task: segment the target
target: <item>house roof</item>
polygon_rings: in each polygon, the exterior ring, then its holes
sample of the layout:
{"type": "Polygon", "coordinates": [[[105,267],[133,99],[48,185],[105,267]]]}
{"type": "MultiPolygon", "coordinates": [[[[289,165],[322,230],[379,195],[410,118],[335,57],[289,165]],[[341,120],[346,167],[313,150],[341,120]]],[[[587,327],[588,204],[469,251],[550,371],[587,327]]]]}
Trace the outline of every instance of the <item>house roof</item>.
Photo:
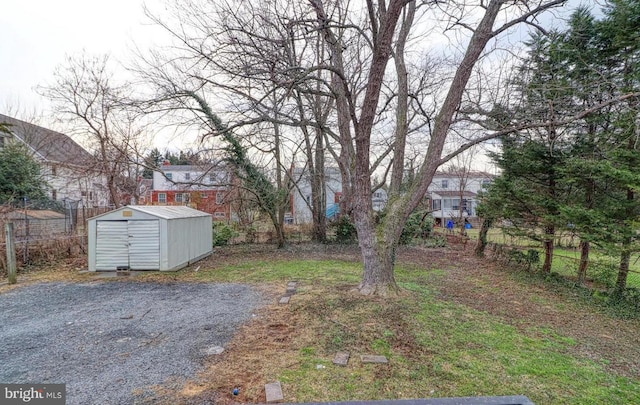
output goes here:
{"type": "Polygon", "coordinates": [[[492,179],[496,177],[495,175],[482,171],[472,171],[474,170],[463,173],[459,172],[455,172],[437,171],[434,176],[434,178],[450,178],[457,179],[462,177],[467,178],[481,178],[492,179]]]}
{"type": "MultiPolygon", "coordinates": [[[[433,190],[432,195],[436,196],[445,197],[460,197],[461,194],[460,191],[434,191],[433,190]]],[[[476,193],[468,191],[463,191],[462,194],[463,197],[476,197],[477,195],[476,193]]]]}
{"type": "Polygon", "coordinates": [[[68,136],[64,134],[32,124],[4,115],[0,114],[0,123],[4,123],[9,124],[8,128],[12,134],[27,145],[33,150],[43,159],[50,162],[79,165],[83,165],[89,163],[93,158],[88,152],[68,136]]]}
{"type": "Polygon", "coordinates": [[[128,205],[92,218],[93,219],[110,214],[114,212],[126,210],[132,210],[144,213],[163,219],[172,219],[187,218],[211,216],[211,214],[185,206],[158,206],[128,205]]]}
{"type": "Polygon", "coordinates": [[[200,172],[205,172],[224,171],[229,169],[224,163],[206,163],[208,164],[196,165],[162,165],[154,170],[164,172],[169,171],[177,171],[200,172]]]}

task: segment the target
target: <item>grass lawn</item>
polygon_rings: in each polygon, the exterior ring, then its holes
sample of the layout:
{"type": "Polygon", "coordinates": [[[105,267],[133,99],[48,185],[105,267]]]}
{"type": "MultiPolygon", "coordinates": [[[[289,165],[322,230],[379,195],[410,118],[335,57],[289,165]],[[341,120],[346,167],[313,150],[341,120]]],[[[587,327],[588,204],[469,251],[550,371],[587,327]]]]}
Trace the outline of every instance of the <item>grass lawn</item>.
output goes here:
{"type": "MultiPolygon", "coordinates": [[[[360,279],[362,269],[357,259],[309,258],[295,254],[282,259],[272,252],[268,257],[221,257],[211,268],[167,274],[154,274],[142,279],[165,279],[207,282],[238,282],[254,284],[271,292],[274,303],[242,330],[223,357],[210,363],[204,372],[177,392],[165,392],[171,399],[165,403],[196,403],[204,398],[215,397],[216,403],[264,402],[264,383],[282,381],[286,402],[361,400],[465,396],[526,395],[537,404],[625,404],[640,403],[640,380],[637,374],[612,371],[606,356],[584,354],[581,337],[568,335],[545,322],[537,323],[533,321],[515,324],[501,316],[442,296],[438,286],[448,277],[448,271],[436,261],[429,260],[423,265],[405,263],[397,265],[397,279],[403,291],[397,296],[386,299],[363,297],[350,291],[360,279]],[[298,280],[299,288],[288,306],[275,304],[290,280],[298,280]],[[389,365],[362,364],[359,357],[363,354],[387,355],[389,365]],[[331,364],[337,351],[348,351],[352,358],[346,368],[331,364]],[[237,398],[230,394],[234,387],[241,387],[237,398]]],[[[560,296],[535,294],[532,304],[545,308],[564,308],[571,317],[575,303],[560,296]]],[[[481,275],[471,279],[472,288],[487,294],[500,294],[501,286],[481,275]]],[[[538,287],[510,279],[509,283],[525,289],[538,287]]],[[[590,322],[597,322],[601,314],[596,314],[590,322]]]]}

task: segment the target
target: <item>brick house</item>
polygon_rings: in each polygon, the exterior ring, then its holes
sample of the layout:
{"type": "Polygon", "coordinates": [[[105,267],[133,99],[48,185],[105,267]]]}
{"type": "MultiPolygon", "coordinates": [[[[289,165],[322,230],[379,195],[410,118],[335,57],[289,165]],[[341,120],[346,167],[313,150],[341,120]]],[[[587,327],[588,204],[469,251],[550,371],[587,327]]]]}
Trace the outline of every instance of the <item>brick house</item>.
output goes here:
{"type": "Polygon", "coordinates": [[[151,200],[146,203],[153,205],[185,205],[212,214],[214,220],[223,221],[228,221],[233,219],[231,200],[234,193],[232,185],[232,176],[230,171],[219,165],[204,166],[200,165],[175,165],[165,164],[153,173],[153,188],[151,194],[151,200]]]}

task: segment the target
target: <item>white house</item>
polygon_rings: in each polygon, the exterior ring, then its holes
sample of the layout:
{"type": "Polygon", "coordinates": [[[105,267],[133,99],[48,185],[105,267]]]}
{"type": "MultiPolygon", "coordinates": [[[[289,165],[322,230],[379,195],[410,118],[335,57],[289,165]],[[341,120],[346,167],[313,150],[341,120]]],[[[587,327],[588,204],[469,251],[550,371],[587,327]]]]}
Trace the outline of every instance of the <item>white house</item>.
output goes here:
{"type": "Polygon", "coordinates": [[[444,224],[447,219],[459,219],[461,216],[467,219],[473,219],[477,217],[476,207],[477,207],[477,196],[480,191],[493,180],[494,176],[486,172],[474,171],[462,171],[437,172],[428,190],[427,196],[430,201],[433,216],[437,223],[444,224]]]}
{"type": "Polygon", "coordinates": [[[108,206],[109,196],[105,177],[95,169],[95,162],[91,154],[66,135],[4,115],[0,114],[0,123],[6,123],[11,134],[0,134],[0,149],[6,142],[19,142],[25,145],[32,152],[34,157],[40,164],[43,177],[50,187],[48,191],[50,199],[58,201],[70,200],[81,203],[86,207],[99,207],[108,206]]]}
{"type": "MultiPolygon", "coordinates": [[[[292,179],[296,184],[291,198],[291,214],[292,222],[296,224],[312,223],[311,198],[311,181],[309,173],[306,169],[299,168],[295,168],[291,171],[292,179]]],[[[327,167],[325,170],[325,182],[326,214],[327,218],[334,218],[339,212],[339,203],[342,196],[342,179],[340,170],[336,167],[327,167]]],[[[385,208],[388,198],[387,191],[383,189],[379,189],[373,192],[372,198],[373,210],[380,211],[385,208]]]]}

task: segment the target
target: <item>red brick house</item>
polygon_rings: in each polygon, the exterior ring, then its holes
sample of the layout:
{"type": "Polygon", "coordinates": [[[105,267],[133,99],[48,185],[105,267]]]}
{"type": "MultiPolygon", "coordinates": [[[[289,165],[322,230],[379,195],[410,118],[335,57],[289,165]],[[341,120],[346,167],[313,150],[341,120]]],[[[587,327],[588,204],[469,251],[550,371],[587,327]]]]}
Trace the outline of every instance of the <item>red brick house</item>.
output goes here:
{"type": "Polygon", "coordinates": [[[212,214],[214,220],[223,221],[228,221],[232,219],[231,201],[233,192],[231,172],[221,167],[214,166],[186,165],[169,165],[165,164],[153,173],[153,187],[150,205],[185,205],[212,214]]]}

